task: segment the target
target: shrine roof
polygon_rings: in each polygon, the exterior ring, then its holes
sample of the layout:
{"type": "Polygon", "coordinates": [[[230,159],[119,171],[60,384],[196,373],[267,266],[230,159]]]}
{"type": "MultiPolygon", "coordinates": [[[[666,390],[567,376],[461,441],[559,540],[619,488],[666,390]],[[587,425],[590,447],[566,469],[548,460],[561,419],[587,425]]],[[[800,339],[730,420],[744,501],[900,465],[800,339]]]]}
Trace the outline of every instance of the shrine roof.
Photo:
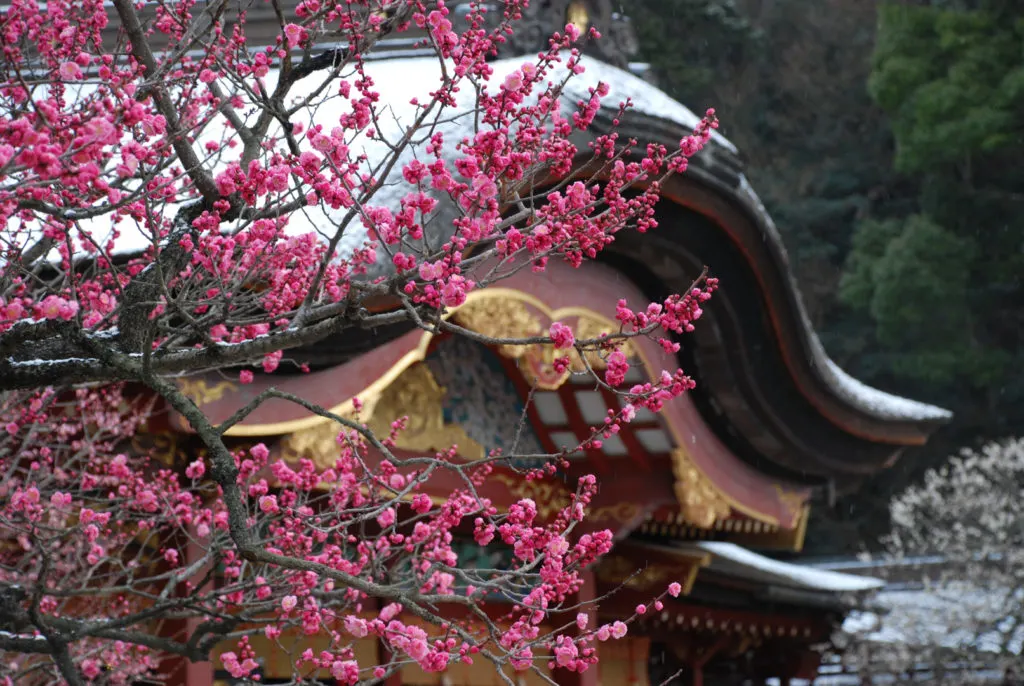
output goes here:
{"type": "MultiPolygon", "coordinates": [[[[697,378],[699,407],[743,460],[783,478],[814,485],[842,476],[840,483],[851,488],[859,481],[845,477],[874,473],[892,463],[902,446],[923,444],[934,429],[952,416],[944,409],[874,389],[851,377],[828,357],[807,316],[780,233],[743,172],[738,150],[727,138],[716,134],[683,175],[668,180],[659,212],[660,229],[641,237],[622,231],[603,257],[651,300],[685,289],[705,264],[723,285],[705,309],[706,316],[684,347],[684,366],[697,378]]],[[[588,55],[585,72],[569,81],[561,97],[566,114],[600,81],[611,87],[590,135],[605,133],[617,118],[622,135],[673,146],[697,124],[699,116],[644,79],[588,55]],[[632,101],[631,111],[619,118],[619,102],[632,101]]],[[[412,97],[427,98],[442,80],[438,59],[415,57],[396,50],[393,59],[373,59],[365,66],[388,109],[379,126],[381,136],[399,138],[415,115],[412,97]]],[[[319,368],[340,365],[408,331],[397,329],[338,345],[328,340],[311,348],[319,368]]],[[[475,132],[474,89],[464,88],[438,127],[450,145],[475,132]]],[[[314,231],[326,240],[343,213],[316,206],[294,215],[287,230],[294,234],[314,231]]],[[[346,99],[331,97],[308,111],[306,124],[332,125],[348,106],[346,99]]],[[[371,204],[395,206],[410,189],[397,170],[385,182],[371,204]]],[[[114,252],[137,253],[153,242],[151,237],[122,223],[114,252]]],[[[357,222],[347,228],[339,245],[341,258],[366,245],[367,231],[357,222]]],[[[366,137],[352,143],[353,150],[365,152],[370,163],[384,159],[388,146],[366,137]]],[[[524,62],[523,57],[493,61],[492,89],[524,62]]],[[[443,212],[426,227],[427,240],[447,239],[453,227],[443,212]]],[[[227,135],[228,127],[207,126],[196,143],[201,145],[227,135]]],[[[383,250],[366,278],[374,278],[393,268],[383,250]]],[[[316,87],[317,79],[298,83],[296,97],[316,87]]],[[[101,245],[109,229],[96,222],[94,239],[101,245]]],[[[401,155],[395,170],[419,152],[410,146],[401,155]]]]}

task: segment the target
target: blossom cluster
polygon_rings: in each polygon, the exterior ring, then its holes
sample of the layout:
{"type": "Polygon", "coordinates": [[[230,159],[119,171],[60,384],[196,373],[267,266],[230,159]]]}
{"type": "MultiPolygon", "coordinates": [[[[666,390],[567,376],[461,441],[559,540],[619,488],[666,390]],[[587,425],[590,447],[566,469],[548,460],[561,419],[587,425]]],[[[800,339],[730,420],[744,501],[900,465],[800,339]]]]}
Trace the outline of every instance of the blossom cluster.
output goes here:
{"type": "MultiPolygon", "coordinates": [[[[385,677],[410,660],[429,672],[483,658],[524,671],[545,663],[580,672],[597,662],[596,643],[626,636],[630,617],[591,627],[585,614],[570,633],[554,624],[582,588],[584,570],[612,548],[610,531],[579,531],[599,484],[593,476],[580,477],[570,503],[548,519],[525,497],[503,509],[478,493],[501,461],[460,462],[453,447],[433,455],[399,455],[395,447],[408,419],[396,419],[388,436],[376,436],[359,421],[338,421],[336,453],[327,465],[291,454],[281,444],[236,442],[167,379],[215,367],[235,369],[242,384],[278,371],[292,349],[344,330],[408,320],[437,334],[470,293],[526,266],[540,272],[553,258],[577,267],[599,255],[622,230],[653,231],[661,183],[707,145],[718,123],[712,110],[671,149],[594,131],[601,110],[625,115],[632,105],[598,82],[576,103],[566,102],[565,85],[585,72],[578,29],[569,24],[537,55],[498,75],[490,58],[520,21],[526,0],[508,0],[495,28],[485,4],[472,4],[461,19],[440,0],[301,1],[267,46],[251,46],[244,12],[213,13],[193,0],[167,0],[142,6],[128,0],[13,0],[0,14],[0,355],[4,381],[17,380],[0,405],[0,613],[19,633],[0,637],[25,653],[0,665],[6,684],[74,678],[124,684],[212,654],[233,677],[253,676],[259,664],[250,637],[319,636],[326,647],[291,655],[296,674],[330,673],[340,684],[385,677]],[[366,58],[382,37],[416,28],[438,61],[437,80],[394,127],[393,109],[366,58]],[[393,657],[378,664],[359,663],[354,644],[371,635],[386,645],[393,657]],[[495,570],[468,567],[464,547],[509,553],[495,570]],[[168,407],[188,415],[195,438],[166,432],[168,407]],[[504,598],[508,610],[499,620],[473,613],[480,602],[504,598]],[[108,9],[119,18],[124,39],[110,44],[108,9]],[[190,636],[163,630],[161,620],[189,625],[190,636]],[[451,486],[441,494],[432,481],[441,474],[451,486]],[[56,655],[44,668],[37,656],[56,655]]],[[[626,389],[628,338],[651,335],[673,353],[718,283],[704,278],[690,291],[636,311],[618,304],[619,331],[589,342],[557,322],[544,337],[563,357],[599,354],[605,363],[593,380],[627,396],[626,406],[593,429],[588,444],[598,447],[643,407],[656,411],[694,384],[680,368],[626,389]]],[[[554,456],[522,478],[549,480],[566,461],[554,456]]]]}

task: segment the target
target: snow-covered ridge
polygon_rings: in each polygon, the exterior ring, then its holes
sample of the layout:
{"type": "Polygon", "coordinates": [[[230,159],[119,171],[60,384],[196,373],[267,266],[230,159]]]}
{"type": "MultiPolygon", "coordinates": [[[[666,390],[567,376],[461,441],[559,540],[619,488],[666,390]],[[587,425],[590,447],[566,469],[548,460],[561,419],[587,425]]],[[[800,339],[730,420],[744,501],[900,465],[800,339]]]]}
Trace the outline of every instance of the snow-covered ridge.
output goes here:
{"type": "Polygon", "coordinates": [[[718,567],[724,572],[731,570],[736,573],[756,576],[760,580],[797,589],[838,593],[852,593],[872,591],[885,587],[885,582],[879,579],[824,570],[775,560],[750,551],[733,543],[708,541],[682,544],[676,547],[713,554],[712,567],[718,567]]]}

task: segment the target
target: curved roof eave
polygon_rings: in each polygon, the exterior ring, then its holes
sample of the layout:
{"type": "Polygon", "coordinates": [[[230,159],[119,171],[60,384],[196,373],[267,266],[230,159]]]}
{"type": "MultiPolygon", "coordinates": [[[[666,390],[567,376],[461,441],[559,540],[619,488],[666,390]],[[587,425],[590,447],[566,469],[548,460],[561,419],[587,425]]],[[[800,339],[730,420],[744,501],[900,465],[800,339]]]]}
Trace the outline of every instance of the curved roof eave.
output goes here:
{"type": "MultiPolygon", "coordinates": [[[[789,357],[792,363],[805,365],[820,388],[832,398],[868,420],[884,423],[917,424],[924,436],[952,418],[952,413],[946,409],[895,395],[866,385],[848,374],[829,358],[810,322],[794,277],[780,232],[743,172],[736,148],[730,143],[724,145],[716,138],[693,160],[685,176],[696,179],[723,197],[755,225],[769,259],[759,265],[764,277],[775,281],[785,293],[784,313],[796,332],[801,354],[789,357]]],[[[672,119],[672,110],[666,108],[655,112],[638,108],[631,115],[620,119],[622,134],[670,145],[689,132],[691,122],[688,118],[672,119]]],[[[619,80],[611,84],[613,95],[618,84],[642,80],[604,64],[604,75],[615,72],[619,80]]],[[[609,126],[612,113],[605,111],[597,123],[609,126]]]]}

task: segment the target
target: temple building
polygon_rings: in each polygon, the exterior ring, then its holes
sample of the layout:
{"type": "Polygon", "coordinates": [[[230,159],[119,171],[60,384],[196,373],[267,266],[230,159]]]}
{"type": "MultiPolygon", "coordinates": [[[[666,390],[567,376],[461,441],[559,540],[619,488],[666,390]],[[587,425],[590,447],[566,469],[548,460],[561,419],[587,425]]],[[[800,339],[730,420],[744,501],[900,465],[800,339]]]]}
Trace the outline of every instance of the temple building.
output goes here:
{"type": "MultiPolygon", "coordinates": [[[[599,448],[573,455],[563,481],[525,481],[514,471],[500,467],[480,491],[501,507],[530,496],[547,517],[564,505],[577,476],[594,472],[602,485],[586,526],[614,531],[615,550],[590,571],[581,599],[602,598],[596,610],[601,620],[618,619],[677,579],[685,591],[632,626],[626,640],[602,644],[600,666],[581,674],[555,670],[550,677],[560,684],[657,685],[672,677],[681,684],[756,684],[815,676],[821,648],[863,596],[882,585],[877,580],[778,562],[770,554],[800,551],[815,503],[857,488],[864,479],[892,465],[905,448],[920,445],[951,416],[945,410],[875,390],[853,379],[829,359],[809,323],[778,231],[748,182],[737,148],[717,134],[685,173],[667,180],[657,212],[659,227],[650,233],[621,232],[598,260],[574,269],[553,261],[543,274],[517,273],[495,287],[476,291],[452,315],[461,326],[492,337],[541,335],[557,319],[588,335],[616,329],[614,307],[621,297],[637,307],[686,289],[706,264],[721,283],[694,332],[684,337],[677,357],[647,339],[631,340],[632,383],[680,366],[695,378],[697,389],[668,404],[663,414],[639,413],[633,422],[599,448]]],[[[432,452],[457,444],[460,457],[469,461],[519,440],[519,452],[549,453],[577,446],[620,400],[579,374],[554,372],[551,351],[543,346],[487,347],[461,338],[435,337],[409,324],[343,335],[287,354],[312,368],[308,374],[283,370],[242,387],[224,373],[180,379],[180,385],[215,422],[221,422],[270,384],[341,414],[352,412],[353,397],[364,403],[360,419],[383,429],[401,415],[411,418],[396,451],[401,456],[432,452]],[[529,424],[519,436],[512,435],[524,407],[529,424]]],[[[597,26],[606,38],[587,46],[586,73],[571,81],[563,97],[569,108],[599,80],[611,85],[610,105],[630,97],[635,105],[619,122],[622,135],[673,147],[700,119],[645,79],[643,66],[629,62],[638,47],[627,18],[613,13],[611,0],[533,2],[526,24],[493,63],[496,79],[515,68],[564,22],[597,26]]],[[[324,465],[333,460],[337,430],[329,421],[283,400],[270,400],[227,433],[240,445],[261,440],[281,459],[309,458],[324,465]]],[[[412,84],[436,82],[437,59],[421,55],[410,37],[379,44],[367,68],[400,118],[412,84]]],[[[459,665],[442,674],[428,674],[411,665],[389,684],[478,686],[505,683],[483,665],[459,665]]],[[[139,437],[140,446],[160,444],[173,454],[188,454],[197,444],[183,418],[171,415],[163,433],[139,437]]],[[[180,682],[189,686],[233,683],[214,663],[186,667],[180,682]]],[[[263,645],[261,675],[268,685],[289,672],[289,657],[263,645]]],[[[256,5],[250,13],[251,35],[279,31],[269,5],[256,5]]],[[[601,111],[592,135],[608,132],[617,111],[601,111]]],[[[367,638],[363,655],[371,661],[379,646],[367,638]]],[[[433,483],[439,495],[454,487],[442,477],[433,483]]],[[[538,676],[526,673],[517,683],[542,683],[538,676]]],[[[458,140],[457,118],[446,137],[458,140]]]]}

